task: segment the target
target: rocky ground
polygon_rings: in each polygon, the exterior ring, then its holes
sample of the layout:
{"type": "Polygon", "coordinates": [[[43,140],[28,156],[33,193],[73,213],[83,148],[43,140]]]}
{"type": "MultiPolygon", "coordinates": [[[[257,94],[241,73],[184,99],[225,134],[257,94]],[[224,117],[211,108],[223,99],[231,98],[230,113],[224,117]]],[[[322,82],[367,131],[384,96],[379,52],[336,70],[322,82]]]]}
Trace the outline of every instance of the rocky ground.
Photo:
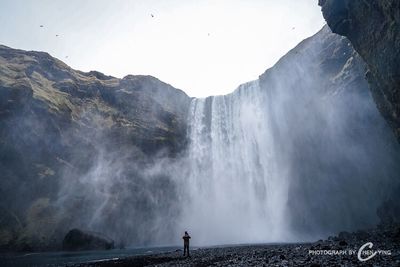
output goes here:
{"type": "MultiPolygon", "coordinates": [[[[342,232],[337,236],[311,243],[264,245],[255,245],[228,247],[200,248],[192,251],[190,259],[182,256],[182,251],[177,251],[159,254],[143,256],[138,256],[122,259],[76,265],[79,266],[94,266],[98,267],[121,266],[400,266],[400,229],[399,225],[393,225],[378,228],[367,231],[359,231],[352,233],[342,232]],[[357,254],[361,246],[368,242],[373,242],[372,252],[378,251],[377,255],[368,261],[362,262],[358,260],[357,254]],[[342,253],[342,255],[333,255],[336,253],[342,253]]],[[[363,255],[363,259],[369,255],[363,255]]],[[[369,247],[363,250],[368,251],[369,247]]]]}

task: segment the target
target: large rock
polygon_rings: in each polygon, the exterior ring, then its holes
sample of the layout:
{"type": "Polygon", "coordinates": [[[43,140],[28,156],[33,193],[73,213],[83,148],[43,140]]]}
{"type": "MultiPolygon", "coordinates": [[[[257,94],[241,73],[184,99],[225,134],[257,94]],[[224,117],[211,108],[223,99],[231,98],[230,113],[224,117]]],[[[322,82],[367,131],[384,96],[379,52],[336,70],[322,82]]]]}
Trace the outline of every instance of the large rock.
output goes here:
{"type": "Polygon", "coordinates": [[[114,241],[106,237],[105,237],[98,233],[92,232],[85,232],[78,229],[73,229],[67,233],[63,241],[63,245],[62,246],[64,250],[74,250],[72,251],[81,250],[108,250],[114,248],[114,241]]]}

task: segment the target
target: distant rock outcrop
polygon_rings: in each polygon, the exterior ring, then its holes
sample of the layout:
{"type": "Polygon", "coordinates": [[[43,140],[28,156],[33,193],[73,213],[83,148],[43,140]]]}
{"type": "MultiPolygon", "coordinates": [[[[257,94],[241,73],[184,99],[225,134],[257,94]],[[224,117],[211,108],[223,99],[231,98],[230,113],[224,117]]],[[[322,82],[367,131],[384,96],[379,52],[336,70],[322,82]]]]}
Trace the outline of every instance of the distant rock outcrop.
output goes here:
{"type": "Polygon", "coordinates": [[[108,250],[114,248],[114,241],[106,237],[105,237],[98,233],[92,232],[83,231],[78,229],[73,229],[68,232],[64,238],[62,246],[63,250],[75,251],[80,250],[108,250]]]}

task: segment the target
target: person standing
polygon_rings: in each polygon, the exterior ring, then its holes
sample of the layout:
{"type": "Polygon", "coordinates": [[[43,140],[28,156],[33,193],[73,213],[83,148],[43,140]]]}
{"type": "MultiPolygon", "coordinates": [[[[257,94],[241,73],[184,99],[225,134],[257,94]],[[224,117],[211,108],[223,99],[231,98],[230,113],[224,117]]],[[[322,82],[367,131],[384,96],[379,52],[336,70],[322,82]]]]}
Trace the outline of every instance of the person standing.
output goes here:
{"type": "Polygon", "coordinates": [[[186,255],[186,251],[187,251],[187,256],[190,257],[189,250],[189,239],[191,238],[187,231],[185,231],[185,235],[181,238],[184,240],[184,252],[183,256],[185,256],[186,255]]]}

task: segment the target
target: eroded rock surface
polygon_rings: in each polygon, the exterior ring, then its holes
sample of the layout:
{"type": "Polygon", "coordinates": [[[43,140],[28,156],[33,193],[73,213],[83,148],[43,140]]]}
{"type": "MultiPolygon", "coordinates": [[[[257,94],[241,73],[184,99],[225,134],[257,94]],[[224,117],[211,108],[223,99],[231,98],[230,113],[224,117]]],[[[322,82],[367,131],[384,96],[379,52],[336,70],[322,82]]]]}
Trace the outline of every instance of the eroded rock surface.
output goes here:
{"type": "Polygon", "coordinates": [[[323,15],[333,32],[347,37],[351,42],[354,48],[360,55],[366,63],[368,67],[368,71],[366,74],[374,99],[381,113],[391,126],[399,141],[400,138],[400,2],[396,0],[381,0],[377,1],[369,0],[320,0],[319,4],[322,8],[323,15]]]}

